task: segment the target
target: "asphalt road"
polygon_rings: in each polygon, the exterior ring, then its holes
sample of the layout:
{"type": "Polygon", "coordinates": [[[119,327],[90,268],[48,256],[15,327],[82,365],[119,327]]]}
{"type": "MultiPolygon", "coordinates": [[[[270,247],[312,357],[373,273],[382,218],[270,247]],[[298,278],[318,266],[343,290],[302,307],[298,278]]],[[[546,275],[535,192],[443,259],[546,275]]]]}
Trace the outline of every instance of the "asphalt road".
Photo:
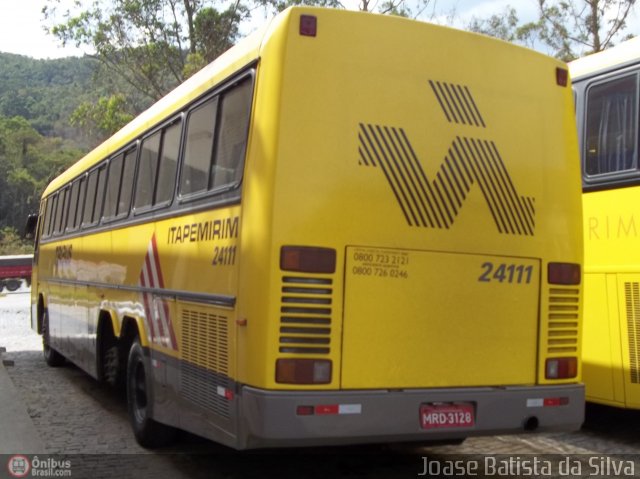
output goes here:
{"type": "MultiPolygon", "coordinates": [[[[245,452],[239,453],[186,433],[182,434],[176,446],[160,451],[148,451],[137,445],[129,428],[124,395],[99,384],[73,365],[49,369],[42,358],[41,339],[29,329],[28,293],[0,296],[0,345],[8,349],[2,358],[8,360],[6,369],[45,447],[40,459],[70,457],[73,477],[124,477],[255,478],[262,477],[330,479],[336,477],[389,478],[424,477],[425,467],[429,476],[474,475],[488,477],[620,477],[630,472],[640,477],[640,411],[627,411],[588,404],[586,420],[582,430],[572,433],[534,434],[472,438],[457,446],[399,448],[386,446],[245,452]],[[454,467],[461,454],[466,467],[477,461],[480,469],[444,470],[448,464],[454,467]],[[500,463],[485,463],[488,454],[500,461],[502,456],[515,458],[506,469],[499,470],[500,463]],[[526,468],[534,465],[532,457],[551,461],[554,470],[526,468]],[[631,465],[625,460],[634,459],[633,469],[617,470],[614,466],[631,465]],[[560,461],[568,461],[566,472],[557,469],[560,461]],[[615,456],[611,461],[608,455],[634,454],[630,457],[615,456]]],[[[0,463],[0,477],[7,472],[0,463]]]]}

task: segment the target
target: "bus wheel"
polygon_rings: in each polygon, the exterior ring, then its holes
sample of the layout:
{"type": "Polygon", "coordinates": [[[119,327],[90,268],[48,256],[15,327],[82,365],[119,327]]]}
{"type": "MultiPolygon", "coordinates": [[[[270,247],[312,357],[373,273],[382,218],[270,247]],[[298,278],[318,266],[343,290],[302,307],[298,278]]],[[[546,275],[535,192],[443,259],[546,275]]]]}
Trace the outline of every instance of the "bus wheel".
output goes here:
{"type": "Polygon", "coordinates": [[[61,366],[65,363],[65,359],[62,355],[52,348],[50,346],[49,323],[48,311],[45,309],[43,313],[42,320],[42,332],[43,350],[44,358],[47,364],[52,367],[57,367],[61,366]]]}
{"type": "Polygon", "coordinates": [[[13,292],[19,289],[21,285],[21,283],[19,280],[11,279],[7,281],[6,281],[5,285],[8,291],[13,292]]]}
{"type": "Polygon", "coordinates": [[[137,337],[132,344],[129,354],[127,366],[127,400],[129,417],[137,442],[145,448],[156,448],[170,444],[175,438],[176,430],[172,427],[159,423],[152,419],[152,384],[148,362],[137,337]]]}

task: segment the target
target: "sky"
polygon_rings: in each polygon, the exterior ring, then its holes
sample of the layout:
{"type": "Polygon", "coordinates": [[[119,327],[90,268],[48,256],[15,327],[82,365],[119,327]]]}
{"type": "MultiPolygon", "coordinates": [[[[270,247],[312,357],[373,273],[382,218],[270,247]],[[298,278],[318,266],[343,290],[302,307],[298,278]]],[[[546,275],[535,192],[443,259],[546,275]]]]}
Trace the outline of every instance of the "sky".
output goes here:
{"type": "MultiPolygon", "coordinates": [[[[72,46],[62,47],[54,37],[46,33],[43,27],[43,19],[42,10],[44,5],[52,1],[48,0],[0,0],[0,52],[20,54],[39,59],[56,58],[71,56],[82,56],[85,52],[72,46]]],[[[504,11],[506,5],[512,5],[517,9],[520,20],[524,21],[535,20],[537,8],[537,0],[433,0],[442,16],[441,20],[435,19],[440,23],[446,23],[444,16],[454,9],[457,21],[454,25],[461,28],[473,17],[480,18],[485,18],[504,11]]],[[[640,34],[640,20],[637,14],[631,19],[632,33],[640,34]]],[[[342,0],[346,7],[355,8],[359,0],[342,0]]],[[[72,0],[60,0],[68,3],[72,0]]]]}
{"type": "Polygon", "coordinates": [[[44,31],[42,20],[42,8],[46,4],[46,0],[0,0],[0,52],[14,53],[41,59],[83,55],[82,51],[72,47],[62,48],[55,39],[44,31]]]}

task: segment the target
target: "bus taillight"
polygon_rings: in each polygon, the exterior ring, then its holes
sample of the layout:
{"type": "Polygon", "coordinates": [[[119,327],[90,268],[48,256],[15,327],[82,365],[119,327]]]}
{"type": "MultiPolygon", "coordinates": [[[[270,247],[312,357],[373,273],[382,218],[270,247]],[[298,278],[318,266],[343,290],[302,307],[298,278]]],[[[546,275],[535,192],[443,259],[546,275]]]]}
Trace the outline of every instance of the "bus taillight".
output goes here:
{"type": "Polygon", "coordinates": [[[545,369],[545,379],[564,379],[575,378],[577,375],[577,358],[573,357],[563,357],[561,358],[550,358],[546,360],[545,369]]]}
{"type": "Polygon", "coordinates": [[[579,264],[569,263],[548,263],[548,284],[567,285],[579,285],[581,282],[581,269],[579,264]]]}
{"type": "Polygon", "coordinates": [[[327,384],[331,382],[332,370],[332,366],[331,361],[319,359],[278,359],[276,362],[276,382],[284,384],[327,384]]]}
{"type": "Polygon", "coordinates": [[[311,273],[334,273],[336,266],[336,250],[329,248],[301,246],[282,246],[280,254],[280,270],[289,271],[311,273]]]}

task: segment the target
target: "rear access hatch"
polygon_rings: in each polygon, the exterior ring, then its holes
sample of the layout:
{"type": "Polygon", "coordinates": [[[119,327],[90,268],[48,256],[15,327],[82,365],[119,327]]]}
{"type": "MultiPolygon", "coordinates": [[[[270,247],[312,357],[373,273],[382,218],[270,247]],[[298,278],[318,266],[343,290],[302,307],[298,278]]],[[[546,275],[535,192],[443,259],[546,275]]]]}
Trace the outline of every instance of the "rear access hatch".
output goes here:
{"type": "Polygon", "coordinates": [[[347,248],[343,334],[343,352],[341,384],[343,388],[408,388],[535,384],[539,308],[540,264],[539,259],[352,246],[347,248]]]}

